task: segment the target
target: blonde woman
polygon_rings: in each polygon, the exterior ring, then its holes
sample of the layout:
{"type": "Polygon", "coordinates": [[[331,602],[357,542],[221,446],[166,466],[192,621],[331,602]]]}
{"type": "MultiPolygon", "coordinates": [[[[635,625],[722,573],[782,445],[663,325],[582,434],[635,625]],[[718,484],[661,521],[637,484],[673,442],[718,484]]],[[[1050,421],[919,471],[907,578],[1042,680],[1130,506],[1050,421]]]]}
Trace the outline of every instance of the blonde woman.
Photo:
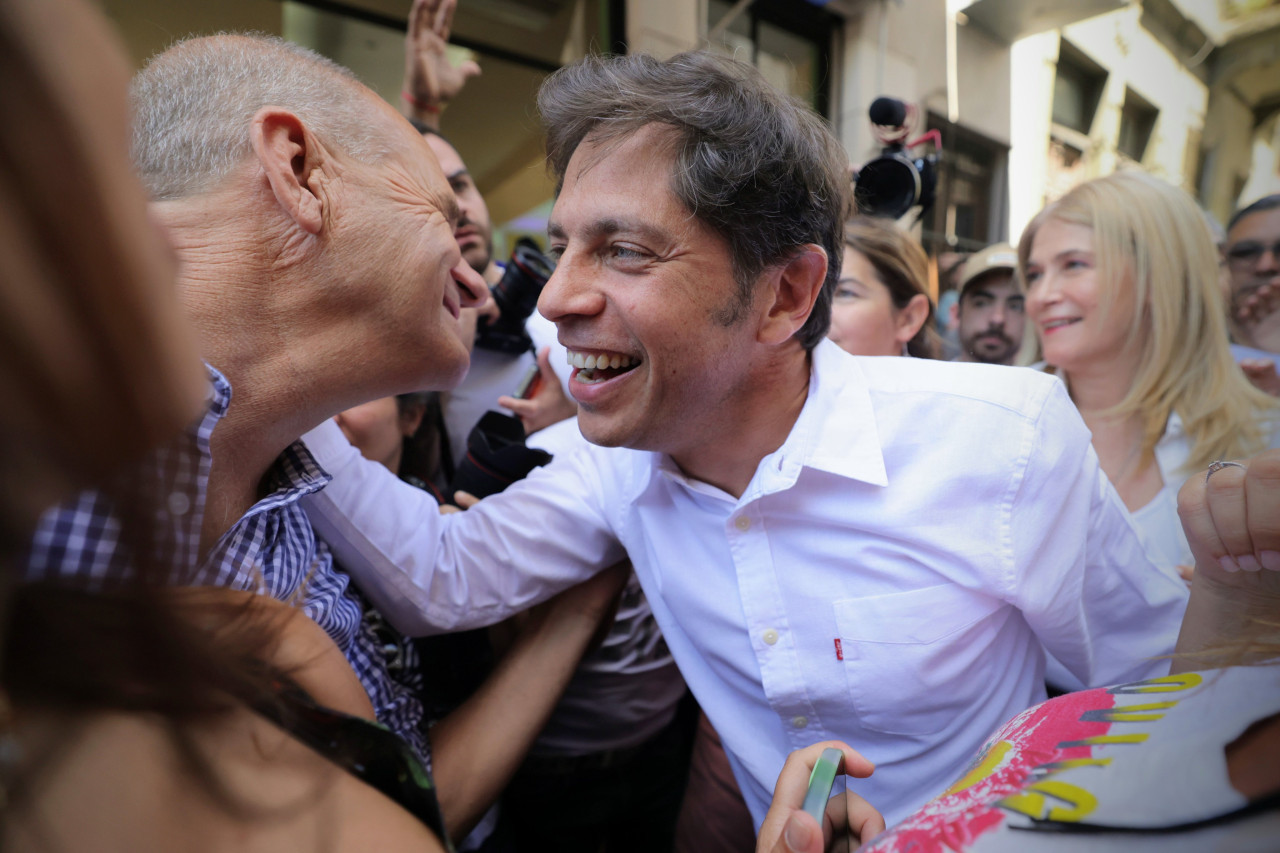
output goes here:
{"type": "MultiPolygon", "coordinates": [[[[1205,469],[1213,460],[1241,458],[1278,445],[1276,401],[1249,385],[1232,358],[1218,291],[1218,257],[1198,208],[1185,192],[1143,173],[1128,170],[1083,184],[1041,212],[1024,231],[1019,246],[1019,267],[1028,288],[1028,313],[1040,336],[1047,368],[1060,375],[1090,430],[1100,463],[1134,518],[1148,555],[1158,567],[1190,567],[1193,558],[1177,518],[1176,492],[1191,472],[1205,469]]],[[[1239,559],[1240,568],[1256,570],[1255,559],[1248,555],[1239,559]]]]}

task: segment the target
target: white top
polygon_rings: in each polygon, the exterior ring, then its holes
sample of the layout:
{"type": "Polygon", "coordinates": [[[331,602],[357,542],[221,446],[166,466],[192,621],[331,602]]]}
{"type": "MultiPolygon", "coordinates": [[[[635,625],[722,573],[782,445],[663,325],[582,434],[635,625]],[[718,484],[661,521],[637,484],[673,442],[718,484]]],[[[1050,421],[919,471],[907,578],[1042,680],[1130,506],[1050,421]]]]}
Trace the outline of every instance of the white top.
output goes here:
{"type": "Polygon", "coordinates": [[[759,823],[784,758],[792,750],[826,738],[843,738],[879,766],[858,789],[894,823],[946,786],[995,727],[1043,697],[1043,644],[1086,683],[1107,685],[1163,673],[1185,608],[1186,588],[1175,575],[1150,566],[1122,504],[1098,466],[1088,433],[1060,382],[1031,370],[896,358],[853,357],[826,340],[815,349],[807,402],[783,447],[763,459],[741,499],[686,477],[660,453],[591,447],[557,460],[468,512],[440,517],[430,497],[363,461],[334,428],[311,433],[306,441],[335,479],[308,504],[312,520],[382,612],[407,634],[483,625],[525,608],[628,553],[680,670],[722,738],[749,807],[759,823]]]}

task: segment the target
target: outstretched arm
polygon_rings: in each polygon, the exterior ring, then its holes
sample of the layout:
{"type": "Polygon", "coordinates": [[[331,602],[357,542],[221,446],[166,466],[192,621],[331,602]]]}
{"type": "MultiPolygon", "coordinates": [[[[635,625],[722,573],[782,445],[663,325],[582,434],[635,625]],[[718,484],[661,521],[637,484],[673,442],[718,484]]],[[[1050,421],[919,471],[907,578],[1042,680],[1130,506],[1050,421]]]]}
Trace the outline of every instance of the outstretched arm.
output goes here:
{"type": "Polygon", "coordinates": [[[376,608],[402,633],[413,636],[491,625],[575,585],[626,556],[601,505],[601,471],[586,452],[558,459],[467,512],[441,516],[437,502],[426,492],[402,482],[381,465],[363,458],[330,419],[304,436],[305,443],[333,480],[324,488],[301,501],[313,525],[376,608]]]}

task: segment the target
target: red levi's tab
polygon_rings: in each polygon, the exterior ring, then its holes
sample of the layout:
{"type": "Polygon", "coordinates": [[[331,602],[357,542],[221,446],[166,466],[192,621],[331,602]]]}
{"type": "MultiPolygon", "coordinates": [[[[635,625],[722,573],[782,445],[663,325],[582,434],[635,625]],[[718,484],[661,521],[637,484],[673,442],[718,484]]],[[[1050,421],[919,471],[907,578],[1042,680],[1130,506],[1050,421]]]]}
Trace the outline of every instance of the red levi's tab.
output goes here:
{"type": "Polygon", "coordinates": [[[835,638],[834,643],[835,651],[837,660],[842,661],[843,659],[842,643],[840,638],[835,638]]]}

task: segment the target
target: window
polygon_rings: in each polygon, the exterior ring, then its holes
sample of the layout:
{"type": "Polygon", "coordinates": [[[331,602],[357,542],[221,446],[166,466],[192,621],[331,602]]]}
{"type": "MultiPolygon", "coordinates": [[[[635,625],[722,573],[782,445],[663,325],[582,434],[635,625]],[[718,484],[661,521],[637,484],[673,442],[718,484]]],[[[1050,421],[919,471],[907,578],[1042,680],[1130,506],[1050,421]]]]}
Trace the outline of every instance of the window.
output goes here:
{"type": "Polygon", "coordinates": [[[1068,42],[1062,41],[1056,70],[1052,111],[1052,122],[1086,135],[1090,132],[1107,77],[1106,71],[1068,42]]]}
{"type": "Polygon", "coordinates": [[[1145,155],[1158,115],[1158,110],[1131,89],[1126,88],[1125,99],[1122,109],[1118,147],[1120,153],[1140,163],[1145,155]]]}
{"type": "Polygon", "coordinates": [[[942,116],[929,112],[927,128],[941,131],[943,142],[943,152],[938,167],[938,181],[935,204],[925,220],[924,243],[932,254],[950,250],[975,251],[1004,238],[1006,228],[1005,193],[1006,168],[1008,148],[973,131],[948,121],[942,116]]]}
{"type": "Polygon", "coordinates": [[[766,79],[781,90],[807,103],[823,116],[829,115],[830,48],[832,32],[840,20],[830,13],[813,6],[793,0],[757,0],[748,8],[729,18],[737,4],[726,0],[708,0],[707,24],[710,49],[750,62],[758,68],[766,79]]]}

